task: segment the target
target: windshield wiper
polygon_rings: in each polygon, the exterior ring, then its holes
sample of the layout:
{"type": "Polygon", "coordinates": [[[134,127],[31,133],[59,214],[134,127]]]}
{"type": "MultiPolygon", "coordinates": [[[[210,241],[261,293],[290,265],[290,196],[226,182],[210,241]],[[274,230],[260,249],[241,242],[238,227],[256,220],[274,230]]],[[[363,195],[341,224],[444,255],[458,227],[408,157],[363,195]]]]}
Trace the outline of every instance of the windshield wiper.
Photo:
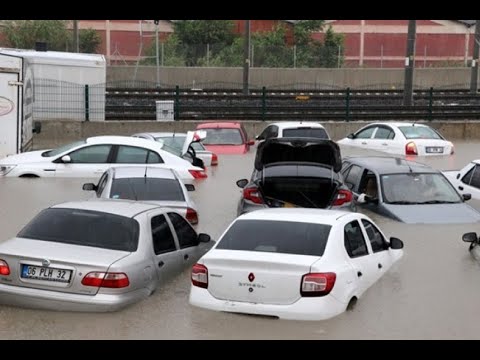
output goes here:
{"type": "Polygon", "coordinates": [[[431,201],[419,202],[417,203],[420,204],[447,204],[460,203],[457,201],[452,201],[434,200],[429,200],[431,201]]]}
{"type": "Polygon", "coordinates": [[[388,204],[398,204],[402,205],[407,204],[420,204],[419,202],[405,201],[390,201],[392,202],[388,202],[388,204]]]}

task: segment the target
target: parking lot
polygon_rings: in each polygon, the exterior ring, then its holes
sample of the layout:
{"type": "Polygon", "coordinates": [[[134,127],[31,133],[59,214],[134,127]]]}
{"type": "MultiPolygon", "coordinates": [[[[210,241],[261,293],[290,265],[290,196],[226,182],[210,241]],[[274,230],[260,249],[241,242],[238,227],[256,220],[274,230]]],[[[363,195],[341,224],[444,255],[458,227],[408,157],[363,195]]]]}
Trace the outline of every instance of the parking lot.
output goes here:
{"type": "MultiPolygon", "coordinates": [[[[468,246],[460,240],[463,233],[471,231],[480,232],[480,224],[464,225],[408,225],[388,220],[379,216],[368,214],[378,223],[388,236],[398,237],[405,242],[404,257],[360,298],[355,308],[335,318],[320,322],[306,322],[288,321],[234,314],[218,313],[191,307],[188,303],[190,284],[190,273],[187,269],[146,300],[117,313],[72,313],[43,311],[0,306],[0,338],[5,339],[352,339],[478,339],[477,303],[480,293],[480,265],[468,253],[468,246]]],[[[0,241],[13,236],[41,209],[59,202],[89,198],[91,193],[82,191],[82,185],[88,179],[34,179],[0,178],[0,241]]],[[[197,189],[192,195],[199,208],[199,231],[208,233],[216,240],[235,216],[240,190],[235,184],[236,179],[250,178],[255,150],[244,156],[219,156],[219,166],[208,170],[209,178],[197,185],[197,189]]],[[[417,159],[439,169],[458,169],[474,158],[480,158],[479,143],[455,142],[456,154],[448,157],[417,159]]],[[[367,153],[342,147],[342,156],[367,153]]],[[[480,204],[472,199],[468,204],[480,210],[480,204]]]]}

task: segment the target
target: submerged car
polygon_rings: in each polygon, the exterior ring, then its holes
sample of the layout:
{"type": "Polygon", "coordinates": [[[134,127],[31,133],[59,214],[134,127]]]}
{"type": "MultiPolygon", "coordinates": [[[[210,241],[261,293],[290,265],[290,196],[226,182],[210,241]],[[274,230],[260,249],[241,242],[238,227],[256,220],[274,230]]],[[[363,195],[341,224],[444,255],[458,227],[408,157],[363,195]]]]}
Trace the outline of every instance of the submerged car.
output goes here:
{"type": "Polygon", "coordinates": [[[91,183],[87,183],[83,185],[83,190],[90,191],[95,191],[95,198],[129,200],[139,201],[153,203],[157,205],[174,209],[187,219],[193,225],[198,224],[198,216],[197,207],[194,201],[189,196],[188,191],[196,190],[193,184],[184,184],[174,170],[150,167],[115,167],[107,170],[101,177],[97,184],[91,183]]]}
{"type": "Polygon", "coordinates": [[[333,141],[314,138],[270,138],[258,144],[251,180],[243,179],[237,181],[237,186],[243,189],[237,208],[237,214],[240,215],[246,212],[269,207],[298,207],[354,210],[352,193],[344,183],[342,176],[339,172],[341,168],[341,156],[339,146],[333,141]]]}
{"type": "Polygon", "coordinates": [[[217,154],[244,154],[249,151],[251,146],[255,144],[255,140],[250,140],[246,130],[242,123],[238,122],[207,122],[197,125],[197,130],[204,130],[207,134],[205,140],[202,141],[207,150],[211,151],[217,154]]]}
{"type": "Polygon", "coordinates": [[[293,320],[323,320],[331,318],[353,307],[362,294],[386,273],[403,255],[403,243],[400,239],[392,237],[388,240],[378,226],[364,214],[332,210],[310,209],[265,209],[243,215],[235,219],[221,236],[217,243],[192,267],[189,303],[194,306],[217,311],[261,315],[293,320]]]}
{"type": "Polygon", "coordinates": [[[461,169],[459,170],[451,170],[442,172],[452,184],[460,194],[471,194],[473,199],[480,200],[480,159],[475,159],[477,160],[473,160],[461,169]]]}
{"type": "Polygon", "coordinates": [[[379,122],[370,124],[349,135],[345,138],[338,141],[339,144],[384,152],[399,155],[417,155],[421,156],[444,155],[450,155],[454,153],[454,147],[452,143],[444,138],[438,131],[426,125],[417,123],[397,122],[379,122]]]}
{"type": "Polygon", "coordinates": [[[192,266],[212,245],[211,237],[205,233],[198,234],[182,216],[173,209],[164,208],[157,205],[131,201],[97,200],[64,203],[47,208],[34,217],[15,237],[0,243],[0,303],[4,304],[53,310],[102,312],[118,310],[146,298],[173,276],[192,266]]]}
{"type": "Polygon", "coordinates": [[[278,122],[269,124],[256,138],[256,140],[265,140],[271,138],[294,137],[303,137],[325,139],[330,139],[330,137],[324,126],[319,123],[310,121],[285,121],[283,122],[278,122]]]}
{"type": "Polygon", "coordinates": [[[376,156],[368,157],[348,157],[343,162],[342,173],[348,186],[354,194],[357,205],[391,218],[395,220],[407,223],[468,223],[480,221],[480,213],[464,202],[471,198],[470,194],[460,195],[441,172],[424,164],[400,158],[376,156]]]}

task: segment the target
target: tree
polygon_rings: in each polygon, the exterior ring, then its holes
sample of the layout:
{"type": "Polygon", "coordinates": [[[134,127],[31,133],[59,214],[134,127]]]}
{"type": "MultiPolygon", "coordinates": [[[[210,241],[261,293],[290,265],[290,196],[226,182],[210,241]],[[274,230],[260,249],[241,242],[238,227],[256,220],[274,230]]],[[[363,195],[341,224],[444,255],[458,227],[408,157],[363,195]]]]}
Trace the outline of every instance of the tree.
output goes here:
{"type": "Polygon", "coordinates": [[[46,42],[49,50],[65,51],[69,38],[69,33],[66,27],[66,20],[6,20],[4,24],[3,32],[7,41],[7,45],[14,48],[27,49],[35,49],[35,42],[46,42]]]}
{"type": "Polygon", "coordinates": [[[295,24],[294,29],[294,37],[296,45],[308,45],[315,41],[312,38],[312,32],[322,31],[326,20],[300,20],[295,24]]]}
{"type": "Polygon", "coordinates": [[[81,29],[79,32],[79,49],[81,53],[88,53],[92,54],[97,52],[97,48],[101,43],[101,38],[97,31],[91,28],[87,29],[81,29]]]}

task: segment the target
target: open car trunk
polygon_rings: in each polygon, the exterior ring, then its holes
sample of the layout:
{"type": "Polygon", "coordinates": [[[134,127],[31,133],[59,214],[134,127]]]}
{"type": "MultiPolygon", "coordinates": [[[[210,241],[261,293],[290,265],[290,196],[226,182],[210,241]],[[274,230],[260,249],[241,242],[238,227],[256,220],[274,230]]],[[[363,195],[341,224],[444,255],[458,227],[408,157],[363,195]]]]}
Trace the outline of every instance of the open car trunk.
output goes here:
{"type": "Polygon", "coordinates": [[[270,207],[294,207],[317,208],[326,208],[330,206],[337,192],[337,189],[340,184],[338,180],[338,175],[333,172],[332,169],[316,165],[278,163],[278,164],[267,166],[264,170],[264,175],[260,183],[260,188],[266,204],[270,207]]]}

